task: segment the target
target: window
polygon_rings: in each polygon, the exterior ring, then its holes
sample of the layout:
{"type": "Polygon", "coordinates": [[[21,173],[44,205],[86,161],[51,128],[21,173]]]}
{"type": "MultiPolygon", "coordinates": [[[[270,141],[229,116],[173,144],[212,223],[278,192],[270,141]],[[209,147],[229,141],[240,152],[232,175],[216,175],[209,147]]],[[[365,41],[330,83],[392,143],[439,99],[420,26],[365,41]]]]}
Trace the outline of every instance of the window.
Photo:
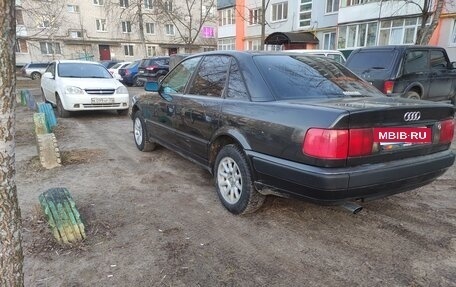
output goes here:
{"type": "Polygon", "coordinates": [[[379,40],[379,45],[407,44],[414,44],[415,42],[417,31],[420,24],[420,18],[407,18],[405,19],[399,19],[383,21],[381,22],[379,40]]]}
{"type": "Polygon", "coordinates": [[[339,0],[327,0],[326,3],[326,13],[333,13],[338,11],[339,9],[339,0]]]}
{"type": "Polygon", "coordinates": [[[106,19],[96,19],[96,28],[98,32],[105,32],[107,31],[106,24],[106,19]]]}
{"type": "Polygon", "coordinates": [[[189,94],[205,96],[217,97],[221,97],[224,90],[227,77],[227,70],[229,66],[230,61],[230,57],[226,56],[206,56],[202,61],[195,76],[192,84],[189,91],[189,94]]]}
{"type": "Polygon", "coordinates": [[[376,45],[376,39],[377,25],[376,21],[371,23],[355,24],[356,25],[340,26],[339,29],[338,49],[372,46],[376,45]]]}
{"type": "Polygon", "coordinates": [[[446,69],[448,65],[445,55],[443,52],[444,51],[435,50],[431,50],[430,60],[431,68],[432,69],[446,69]]]}
{"type": "Polygon", "coordinates": [[[240,100],[249,100],[249,95],[241,74],[239,70],[238,66],[235,60],[232,60],[229,75],[228,89],[227,92],[226,97],[229,98],[240,100]]]}
{"type": "Polygon", "coordinates": [[[131,22],[129,21],[123,21],[121,22],[122,28],[122,32],[124,33],[128,33],[132,32],[131,27],[131,22]]]}
{"type": "Polygon", "coordinates": [[[312,1],[310,0],[301,0],[300,3],[299,22],[299,26],[301,27],[305,27],[310,26],[311,20],[312,5],[312,1]]]}
{"type": "Polygon", "coordinates": [[[44,19],[40,20],[40,21],[38,25],[39,28],[49,28],[51,25],[51,21],[48,19],[44,19]]]}
{"type": "Polygon", "coordinates": [[[235,20],[234,9],[232,8],[227,8],[229,9],[220,10],[219,13],[219,26],[231,25],[235,24],[235,20]]]}
{"type": "Polygon", "coordinates": [[[165,1],[164,2],[164,8],[166,12],[172,12],[173,8],[172,6],[172,2],[171,0],[167,0],[165,1]]]}
{"type": "Polygon", "coordinates": [[[134,51],[133,53],[134,46],[132,45],[125,45],[123,46],[124,48],[124,55],[127,56],[134,56],[134,51]]]}
{"type": "Polygon", "coordinates": [[[100,6],[104,5],[104,0],[93,0],[93,4],[95,5],[99,5],[100,6]]]}
{"type": "Polygon", "coordinates": [[[129,1],[127,0],[120,0],[119,4],[121,8],[122,7],[125,8],[129,7],[129,1]]]}
{"type": "Polygon", "coordinates": [[[73,38],[82,38],[82,31],[69,31],[70,37],[73,38]]]}
{"type": "Polygon", "coordinates": [[[342,0],[342,7],[352,6],[361,4],[365,4],[371,2],[375,2],[386,1],[388,0],[342,0]]]}
{"type": "Polygon", "coordinates": [[[27,53],[28,51],[26,40],[22,39],[16,39],[15,52],[18,53],[27,53]]]}
{"type": "Polygon", "coordinates": [[[40,46],[41,54],[61,54],[60,45],[59,43],[44,42],[40,42],[40,46]]]}
{"type": "MultiPolygon", "coordinates": [[[[288,6],[288,2],[281,2],[283,3],[273,4],[272,7],[272,11],[271,20],[274,21],[279,21],[286,20],[287,18],[288,6]]],[[[303,2],[308,2],[310,1],[301,0],[301,4],[303,2]]]]}
{"type": "Polygon", "coordinates": [[[155,24],[153,23],[145,23],[146,25],[145,24],[146,28],[146,33],[149,34],[155,34],[155,24]]]}
{"type": "Polygon", "coordinates": [[[149,57],[156,56],[156,46],[152,46],[148,45],[147,47],[146,45],[147,56],[149,57]]]}
{"type": "Polygon", "coordinates": [[[24,22],[23,17],[22,10],[16,10],[16,25],[24,25],[24,22]]]}
{"type": "Polygon", "coordinates": [[[172,24],[165,24],[165,34],[168,35],[174,35],[174,25],[172,24]]]}
{"type": "Polygon", "coordinates": [[[204,26],[203,25],[201,32],[201,33],[202,38],[215,38],[215,29],[214,27],[204,26]]]}
{"type": "Polygon", "coordinates": [[[191,76],[195,70],[201,58],[202,57],[197,57],[185,60],[174,69],[170,72],[169,76],[164,79],[161,85],[165,94],[184,93],[185,88],[191,76]]]}
{"type": "Polygon", "coordinates": [[[248,20],[249,25],[261,24],[261,9],[257,8],[255,9],[250,9],[249,12],[249,22],[248,20]]]}
{"type": "Polygon", "coordinates": [[[328,50],[334,50],[336,49],[336,45],[335,41],[336,37],[336,33],[334,32],[330,32],[332,33],[324,33],[323,36],[323,49],[328,50]]]}
{"type": "Polygon", "coordinates": [[[450,37],[450,43],[452,44],[456,44],[456,19],[453,24],[453,31],[450,37]]]}
{"type": "Polygon", "coordinates": [[[144,0],[144,5],[145,9],[152,9],[153,7],[153,0],[144,0]]]}
{"type": "Polygon", "coordinates": [[[255,51],[260,50],[261,46],[261,40],[259,39],[253,39],[255,40],[251,40],[247,41],[247,50],[251,50],[252,51],[257,50],[255,51]]]}
{"type": "Polygon", "coordinates": [[[233,38],[223,38],[218,40],[218,50],[235,50],[235,39],[233,38]]]}
{"type": "Polygon", "coordinates": [[[202,15],[203,17],[207,15],[207,16],[211,17],[215,16],[215,6],[212,6],[202,5],[202,15]]]}
{"type": "Polygon", "coordinates": [[[79,7],[78,5],[67,5],[67,11],[70,13],[78,13],[80,12],[79,7]]]}
{"type": "Polygon", "coordinates": [[[409,74],[419,72],[427,71],[428,69],[428,52],[426,51],[411,51],[407,53],[407,55],[406,60],[404,66],[404,74],[409,74]]]}

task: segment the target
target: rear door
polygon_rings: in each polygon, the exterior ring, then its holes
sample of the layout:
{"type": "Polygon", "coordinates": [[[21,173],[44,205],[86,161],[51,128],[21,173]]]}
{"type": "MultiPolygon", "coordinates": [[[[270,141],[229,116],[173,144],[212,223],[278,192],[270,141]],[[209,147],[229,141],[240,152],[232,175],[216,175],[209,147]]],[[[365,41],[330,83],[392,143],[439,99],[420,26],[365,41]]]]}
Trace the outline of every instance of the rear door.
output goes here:
{"type": "Polygon", "coordinates": [[[452,92],[453,80],[456,76],[453,71],[449,67],[449,62],[443,50],[430,50],[430,64],[431,72],[430,87],[427,99],[432,100],[448,100],[452,92]]]}
{"type": "Polygon", "coordinates": [[[203,164],[207,163],[209,141],[216,130],[219,126],[221,109],[223,101],[222,96],[225,89],[231,57],[224,55],[212,55],[205,56],[194,76],[188,92],[182,99],[181,105],[182,107],[181,113],[183,120],[180,130],[190,148],[195,159],[203,164]]]}

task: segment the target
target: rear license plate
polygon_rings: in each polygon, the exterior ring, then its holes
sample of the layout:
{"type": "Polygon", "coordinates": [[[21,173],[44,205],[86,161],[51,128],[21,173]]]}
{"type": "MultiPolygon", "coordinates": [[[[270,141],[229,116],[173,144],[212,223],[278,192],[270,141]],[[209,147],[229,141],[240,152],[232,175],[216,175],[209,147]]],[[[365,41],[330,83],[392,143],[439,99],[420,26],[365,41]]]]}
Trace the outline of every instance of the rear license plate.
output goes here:
{"type": "Polygon", "coordinates": [[[114,103],[114,98],[91,98],[91,103],[94,104],[98,104],[102,103],[100,104],[107,103],[114,103]]]}

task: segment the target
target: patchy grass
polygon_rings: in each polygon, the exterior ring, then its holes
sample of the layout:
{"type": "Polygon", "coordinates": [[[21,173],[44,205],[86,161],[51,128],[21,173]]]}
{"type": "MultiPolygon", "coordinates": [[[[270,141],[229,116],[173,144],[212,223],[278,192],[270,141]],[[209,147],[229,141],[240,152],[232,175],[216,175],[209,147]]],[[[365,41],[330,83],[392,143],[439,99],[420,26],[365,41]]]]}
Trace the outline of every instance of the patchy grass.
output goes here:
{"type": "Polygon", "coordinates": [[[69,165],[80,164],[89,163],[94,161],[98,158],[99,158],[103,151],[99,149],[76,149],[78,150],[60,151],[61,160],[63,165],[69,165]]]}

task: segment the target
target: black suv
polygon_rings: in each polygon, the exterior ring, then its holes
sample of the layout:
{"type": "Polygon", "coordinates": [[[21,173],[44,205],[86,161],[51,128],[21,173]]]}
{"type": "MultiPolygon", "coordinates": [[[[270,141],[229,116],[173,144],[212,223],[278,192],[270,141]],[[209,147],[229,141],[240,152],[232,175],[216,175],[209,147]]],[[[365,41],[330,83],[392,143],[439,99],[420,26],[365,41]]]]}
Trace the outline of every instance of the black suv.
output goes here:
{"type": "Polygon", "coordinates": [[[141,60],[138,70],[138,81],[144,83],[150,81],[158,81],[162,78],[168,73],[169,69],[169,56],[162,56],[160,57],[153,57],[141,60]]]}
{"type": "Polygon", "coordinates": [[[356,74],[372,84],[388,96],[398,96],[415,99],[423,99],[435,101],[450,101],[454,103],[456,91],[456,62],[450,62],[447,54],[444,48],[432,46],[397,45],[395,46],[384,46],[360,48],[352,52],[346,62],[346,66],[356,74]]]}

